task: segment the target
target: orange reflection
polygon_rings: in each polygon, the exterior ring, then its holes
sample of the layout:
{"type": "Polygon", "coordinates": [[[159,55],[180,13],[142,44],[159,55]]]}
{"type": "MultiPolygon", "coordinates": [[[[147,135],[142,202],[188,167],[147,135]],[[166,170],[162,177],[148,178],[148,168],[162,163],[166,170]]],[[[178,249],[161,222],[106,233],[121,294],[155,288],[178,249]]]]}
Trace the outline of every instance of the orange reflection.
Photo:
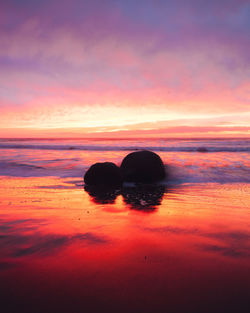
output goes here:
{"type": "Polygon", "coordinates": [[[135,194],[127,188],[117,193],[112,201],[96,201],[95,195],[86,193],[80,181],[72,178],[60,179],[52,177],[42,178],[2,178],[0,192],[0,242],[1,246],[0,271],[1,280],[0,288],[4,295],[4,303],[15,312],[21,304],[28,306],[28,311],[44,312],[45,310],[65,312],[80,312],[83,305],[88,310],[98,311],[102,308],[112,311],[131,312],[132,308],[138,311],[150,312],[163,310],[197,312],[207,305],[204,311],[237,308],[241,311],[245,308],[247,287],[250,282],[249,275],[249,250],[250,246],[249,219],[249,185],[192,184],[177,187],[141,190],[135,194]]]}

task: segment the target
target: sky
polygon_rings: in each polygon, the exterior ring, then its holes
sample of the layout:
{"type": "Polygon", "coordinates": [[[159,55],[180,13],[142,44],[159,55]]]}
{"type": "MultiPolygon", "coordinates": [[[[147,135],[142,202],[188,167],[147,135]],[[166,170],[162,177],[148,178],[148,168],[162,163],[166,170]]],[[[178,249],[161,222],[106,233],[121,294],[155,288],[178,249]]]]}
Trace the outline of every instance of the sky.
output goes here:
{"type": "Polygon", "coordinates": [[[111,0],[0,0],[0,137],[153,137],[157,136],[182,137],[245,137],[250,135],[250,0],[242,0],[111,0]]]}

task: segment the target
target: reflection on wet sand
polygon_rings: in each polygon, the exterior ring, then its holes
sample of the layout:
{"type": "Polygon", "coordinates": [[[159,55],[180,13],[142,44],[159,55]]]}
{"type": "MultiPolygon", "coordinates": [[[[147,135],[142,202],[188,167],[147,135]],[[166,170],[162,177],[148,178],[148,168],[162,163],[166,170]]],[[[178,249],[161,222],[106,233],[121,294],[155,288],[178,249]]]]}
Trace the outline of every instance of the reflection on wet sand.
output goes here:
{"type": "Polygon", "coordinates": [[[109,187],[89,186],[85,186],[84,189],[89,195],[94,203],[99,204],[114,204],[116,199],[120,195],[122,195],[124,203],[131,209],[136,210],[147,213],[148,212],[154,212],[161,203],[163,196],[166,191],[166,187],[157,185],[138,185],[131,187],[123,187],[120,189],[109,187]]]}
{"type": "Polygon", "coordinates": [[[20,312],[24,313],[113,312],[142,312],[146,313],[163,312],[217,313],[228,312],[249,313],[249,292],[250,278],[248,274],[250,269],[249,187],[239,188],[234,185],[190,185],[165,190],[162,186],[149,186],[127,187],[120,190],[89,190],[85,192],[83,188],[62,188],[74,183],[53,178],[39,179],[34,178],[20,179],[4,179],[0,189],[0,300],[4,313],[20,312]]]}
{"type": "Polygon", "coordinates": [[[43,258],[55,255],[64,249],[75,244],[80,247],[82,246],[99,245],[109,243],[108,239],[93,232],[66,234],[45,233],[41,231],[44,227],[50,223],[50,221],[45,219],[36,219],[14,219],[10,220],[0,219],[0,247],[1,251],[0,266],[0,271],[18,265],[17,260],[29,257],[39,257],[43,258]]]}
{"type": "Polygon", "coordinates": [[[102,186],[84,186],[84,190],[88,193],[91,198],[92,201],[97,204],[114,204],[117,197],[120,193],[120,190],[109,186],[108,187],[102,186]]]}
{"type": "Polygon", "coordinates": [[[163,196],[166,191],[166,187],[164,186],[152,185],[139,185],[135,187],[127,187],[122,189],[122,194],[125,204],[129,205],[130,210],[131,209],[138,210],[145,212],[154,212],[161,203],[163,196]]]}

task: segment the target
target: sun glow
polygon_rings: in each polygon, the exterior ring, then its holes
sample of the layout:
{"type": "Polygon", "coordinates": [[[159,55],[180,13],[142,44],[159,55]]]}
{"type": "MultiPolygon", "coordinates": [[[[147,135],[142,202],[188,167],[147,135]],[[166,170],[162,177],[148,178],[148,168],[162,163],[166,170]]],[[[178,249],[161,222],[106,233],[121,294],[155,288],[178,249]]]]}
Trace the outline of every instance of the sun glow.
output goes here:
{"type": "MultiPolygon", "coordinates": [[[[181,21],[177,6],[162,5],[162,10],[167,14],[168,18],[163,17],[157,4],[144,3],[145,16],[135,4],[128,3],[124,8],[119,1],[115,4],[109,1],[101,8],[90,5],[88,1],[83,3],[74,0],[76,6],[82,14],[81,18],[60,2],[60,11],[56,19],[46,13],[51,3],[45,1],[40,12],[35,7],[24,4],[20,16],[20,8],[14,4],[0,5],[1,19],[0,50],[0,113],[1,117],[0,136],[6,136],[9,128],[10,136],[20,136],[19,129],[29,136],[33,136],[33,130],[40,134],[50,132],[57,136],[62,136],[57,130],[68,132],[72,129],[81,129],[81,134],[88,134],[93,132],[146,131],[163,129],[158,125],[165,121],[166,126],[191,127],[211,126],[219,129],[211,128],[210,132],[223,134],[220,126],[231,127],[227,132],[249,136],[250,117],[249,112],[249,79],[248,56],[245,49],[248,38],[248,7],[240,1],[235,6],[233,19],[230,7],[223,7],[223,14],[218,22],[216,12],[220,4],[211,3],[206,11],[201,7],[196,11],[183,11],[181,21]],[[220,33],[214,30],[214,23],[221,25],[220,33]],[[202,16],[211,16],[201,25],[200,21],[202,16]],[[244,122],[240,124],[239,115],[243,117],[244,122]],[[18,20],[6,17],[19,16],[18,20]],[[232,128],[242,126],[241,131],[232,128]],[[224,118],[225,126],[219,122],[224,118]],[[200,123],[195,122],[200,118],[200,123]]],[[[198,128],[192,134],[197,136],[198,128]]]]}

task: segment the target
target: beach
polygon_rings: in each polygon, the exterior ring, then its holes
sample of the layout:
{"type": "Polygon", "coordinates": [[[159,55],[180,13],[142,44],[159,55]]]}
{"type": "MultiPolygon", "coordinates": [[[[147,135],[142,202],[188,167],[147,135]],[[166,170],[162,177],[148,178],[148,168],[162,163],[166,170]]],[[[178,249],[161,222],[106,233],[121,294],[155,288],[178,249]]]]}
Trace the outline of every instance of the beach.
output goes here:
{"type": "Polygon", "coordinates": [[[250,139],[217,139],[168,140],[157,138],[153,139],[101,140],[55,140],[27,140],[0,140],[1,163],[0,206],[0,299],[5,312],[125,312],[249,312],[250,280],[250,176],[250,139]],[[110,161],[118,165],[129,152],[148,148],[160,155],[169,174],[165,182],[151,186],[137,186],[126,183],[122,188],[111,191],[89,190],[84,186],[83,177],[90,165],[96,162],[110,161]]]}

